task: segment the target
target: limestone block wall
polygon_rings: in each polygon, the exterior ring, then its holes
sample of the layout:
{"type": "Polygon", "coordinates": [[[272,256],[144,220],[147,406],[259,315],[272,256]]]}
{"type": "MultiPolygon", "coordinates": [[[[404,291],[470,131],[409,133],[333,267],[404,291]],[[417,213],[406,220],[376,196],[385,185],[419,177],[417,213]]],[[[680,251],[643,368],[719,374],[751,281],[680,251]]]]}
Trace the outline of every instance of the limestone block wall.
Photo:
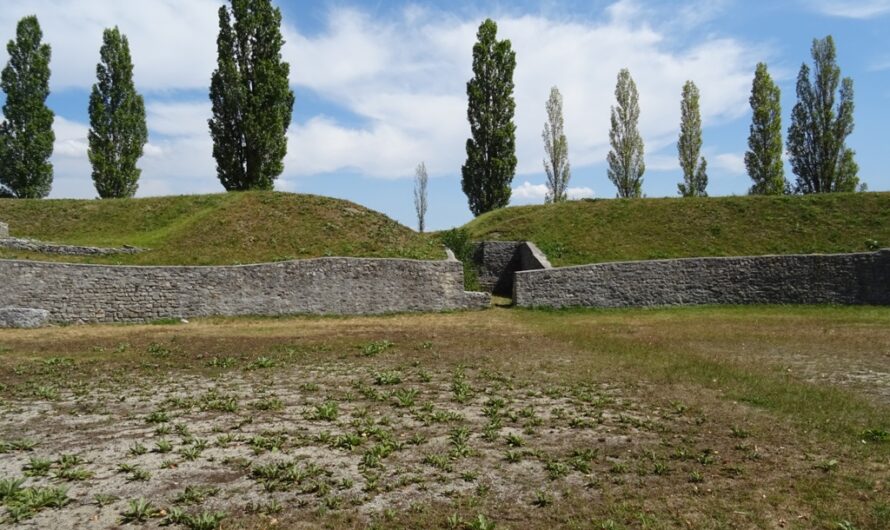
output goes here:
{"type": "Polygon", "coordinates": [[[8,226],[6,223],[0,222],[0,239],[9,237],[9,231],[8,226]]]}
{"type": "Polygon", "coordinates": [[[549,268],[551,266],[545,255],[531,242],[515,241],[483,241],[478,244],[474,253],[474,261],[476,265],[480,287],[489,292],[504,296],[513,296],[513,274],[518,271],[549,268]]]}
{"type": "Polygon", "coordinates": [[[516,272],[514,287],[514,303],[519,306],[559,308],[576,306],[595,307],[624,307],[717,304],[861,304],[890,305],[890,249],[871,253],[680,259],[609,263],[541,270],[516,272]]]}
{"type": "Polygon", "coordinates": [[[454,259],[435,261],[359,258],[321,258],[255,265],[199,267],[152,267],[89,265],[10,260],[0,260],[0,307],[23,307],[49,310],[51,321],[71,323],[100,322],[143,322],[161,318],[224,315],[347,314],[378,314],[392,312],[474,309],[488,306],[489,294],[464,292],[462,264],[454,259]]]}

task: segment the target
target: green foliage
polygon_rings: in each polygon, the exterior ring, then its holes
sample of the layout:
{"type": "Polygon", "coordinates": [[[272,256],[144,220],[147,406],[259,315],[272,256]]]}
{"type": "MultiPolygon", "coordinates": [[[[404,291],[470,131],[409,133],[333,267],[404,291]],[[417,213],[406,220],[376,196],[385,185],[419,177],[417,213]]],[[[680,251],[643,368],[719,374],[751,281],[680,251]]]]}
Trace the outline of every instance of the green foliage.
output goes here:
{"type": "Polygon", "coordinates": [[[27,16],[18,22],[15,40],[8,41],[7,50],[9,59],[0,79],[0,86],[7,96],[3,109],[4,120],[0,127],[0,197],[35,198],[45,198],[50,193],[53,177],[53,168],[50,160],[55,139],[53,128],[54,114],[45,104],[49,91],[51,49],[49,45],[41,43],[43,34],[36,16],[27,16]]]}
{"type": "Polygon", "coordinates": [[[793,171],[797,177],[795,191],[802,193],[855,192],[858,182],[858,167],[854,159],[855,152],[846,146],[846,138],[853,132],[854,122],[853,81],[849,78],[840,79],[840,69],[836,63],[836,49],[833,39],[830,35],[823,39],[814,39],[811,51],[814,62],[814,79],[810,79],[810,68],[805,64],[801,65],[796,88],[798,101],[792,112],[792,123],[788,132],[787,146],[793,171]],[[840,83],[839,100],[835,108],[835,97],[840,83]]]}
{"type": "Polygon", "coordinates": [[[439,238],[443,245],[452,251],[457,259],[463,263],[465,288],[471,291],[478,290],[478,275],[474,261],[474,254],[476,245],[471,239],[470,232],[465,228],[456,228],[447,231],[441,232],[439,238]]]}
{"type": "Polygon", "coordinates": [[[225,5],[219,8],[218,62],[211,79],[210,94],[213,116],[208,123],[214,144],[213,155],[216,160],[218,177],[227,191],[256,189],[271,190],[275,179],[281,174],[287,147],[286,132],[291,121],[294,95],[290,89],[288,79],[290,68],[281,58],[281,49],[284,43],[280,30],[281,14],[279,9],[273,7],[271,0],[231,0],[231,11],[225,5]]]}
{"type": "Polygon", "coordinates": [[[618,190],[617,196],[621,198],[639,198],[642,194],[642,177],[645,171],[644,152],[644,143],[638,129],[638,124],[640,112],[638,91],[628,69],[622,69],[619,74],[615,92],[617,106],[612,106],[610,137],[611,150],[606,158],[609,164],[608,177],[618,190]]]}
{"type": "Polygon", "coordinates": [[[570,201],[556,205],[511,207],[482,215],[465,226],[474,240],[532,241],[546,253],[555,267],[600,262],[710,256],[733,256],[806,253],[838,253],[867,251],[890,241],[890,193],[865,193],[819,194],[803,196],[761,196],[711,197],[704,199],[660,198],[628,200],[570,201]]]}
{"type": "Polygon", "coordinates": [[[550,96],[545,106],[548,118],[542,134],[545,146],[546,157],[543,162],[547,176],[547,193],[546,202],[561,202],[567,200],[567,188],[571,176],[568,155],[568,143],[564,133],[563,100],[558,88],[554,86],[551,90],[550,96]]]}
{"type": "Polygon", "coordinates": [[[707,164],[705,158],[700,156],[702,141],[700,106],[699,102],[700,94],[696,85],[691,81],[687,81],[683,88],[681,108],[681,124],[678,145],[679,158],[685,182],[678,184],[678,192],[685,197],[702,197],[707,196],[706,188],[708,180],[707,173],[707,164]]]}
{"type": "Polygon", "coordinates": [[[472,136],[466,143],[467,160],[462,169],[462,189],[468,198],[470,210],[476,215],[506,206],[509,202],[511,191],[510,185],[514,175],[517,162],[515,151],[515,126],[513,119],[515,111],[513,74],[516,64],[515,53],[509,40],[497,40],[497,24],[488,18],[480,26],[477,35],[478,42],[473,46],[473,67],[474,77],[467,83],[468,105],[468,117],[472,136]]]}
{"type": "Polygon", "coordinates": [[[759,63],[756,68],[750,100],[752,111],[752,120],[748,142],[749,149],[745,155],[745,162],[748,173],[754,184],[750,190],[750,194],[769,195],[783,195],[789,187],[785,177],[782,157],[783,147],[781,117],[781,91],[771,78],[765,63],[759,63]]]}
{"type": "Polygon", "coordinates": [[[103,31],[103,44],[100,50],[101,61],[97,66],[97,83],[93,85],[89,103],[90,129],[88,137],[89,143],[88,155],[93,168],[92,175],[99,196],[103,198],[117,198],[132,197],[136,192],[141,171],[135,166],[143,151],[148,135],[143,97],[137,93],[133,81],[133,66],[127,37],[116,28],[103,31]]]}

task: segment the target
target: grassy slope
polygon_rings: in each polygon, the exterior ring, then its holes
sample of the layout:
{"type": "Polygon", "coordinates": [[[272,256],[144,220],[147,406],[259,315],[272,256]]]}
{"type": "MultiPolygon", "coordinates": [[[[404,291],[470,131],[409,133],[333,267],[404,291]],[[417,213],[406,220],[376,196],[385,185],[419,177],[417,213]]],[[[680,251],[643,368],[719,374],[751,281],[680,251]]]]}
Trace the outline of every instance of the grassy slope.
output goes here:
{"type": "Polygon", "coordinates": [[[467,225],[473,239],[531,240],[547,253],[554,265],[560,266],[609,261],[706,256],[755,255],[778,253],[825,253],[863,251],[868,248],[867,241],[874,240],[883,246],[890,246],[890,193],[857,193],[794,197],[728,197],[693,199],[670,198],[658,199],[574,201],[553,205],[513,207],[494,211],[479,217],[467,225]]]}
{"type": "MultiPolygon", "coordinates": [[[[444,259],[444,253],[437,244],[381,214],[350,202],[317,196],[267,192],[242,193],[95,201],[69,200],[0,200],[0,220],[9,223],[11,235],[62,243],[98,246],[132,245],[152,249],[139,255],[104,258],[89,258],[89,262],[102,262],[132,264],[226,264],[264,262],[284,259],[335,256],[398,257],[444,259]]],[[[48,256],[0,250],[0,258],[53,259],[59,261],[85,261],[77,258],[48,256]]]]}

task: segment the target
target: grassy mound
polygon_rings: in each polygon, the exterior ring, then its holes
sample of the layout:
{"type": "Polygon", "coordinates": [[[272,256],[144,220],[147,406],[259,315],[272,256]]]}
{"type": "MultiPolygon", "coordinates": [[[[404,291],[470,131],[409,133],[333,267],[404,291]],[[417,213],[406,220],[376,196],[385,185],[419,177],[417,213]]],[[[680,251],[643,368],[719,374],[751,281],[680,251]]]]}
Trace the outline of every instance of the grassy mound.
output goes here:
{"type": "Polygon", "coordinates": [[[9,224],[11,235],[59,243],[94,246],[114,246],[131,245],[151,249],[141,254],[83,258],[28,253],[0,249],[0,258],[39,259],[101,263],[198,265],[251,263],[328,256],[393,257],[424,259],[442,259],[446,255],[438,243],[401,225],[382,214],[347,201],[317,196],[270,192],[247,192],[207,195],[105,200],[22,200],[0,199],[0,220],[9,224]]]}
{"type": "Polygon", "coordinates": [[[890,193],[853,193],[784,197],[754,197],[672,198],[625,200],[582,200],[550,205],[513,207],[497,210],[478,217],[466,226],[472,238],[479,240],[530,240],[542,248],[556,266],[613,261],[708,256],[855,252],[890,246],[890,193]]]}

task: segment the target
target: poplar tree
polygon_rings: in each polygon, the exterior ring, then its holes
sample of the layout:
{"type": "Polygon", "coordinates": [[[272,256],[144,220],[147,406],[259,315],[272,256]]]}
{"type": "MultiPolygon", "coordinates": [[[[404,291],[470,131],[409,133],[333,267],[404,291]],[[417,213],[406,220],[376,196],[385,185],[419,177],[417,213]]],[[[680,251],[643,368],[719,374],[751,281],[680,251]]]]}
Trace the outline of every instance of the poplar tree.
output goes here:
{"type": "Polygon", "coordinates": [[[470,210],[477,216],[488,211],[505,206],[509,203],[512,182],[517,162],[515,151],[515,126],[513,119],[515,111],[513,74],[516,64],[515,53],[509,40],[497,40],[497,24],[488,18],[480,26],[477,35],[477,42],[473,48],[473,67],[474,77],[467,83],[468,105],[468,117],[472,136],[466,143],[467,160],[462,167],[462,188],[468,199],[470,210]]]}
{"type": "Polygon", "coordinates": [[[547,177],[547,193],[545,201],[551,203],[566,201],[568,184],[571,177],[568,156],[568,143],[564,133],[563,100],[558,88],[554,86],[551,90],[549,98],[545,106],[548,118],[542,134],[545,150],[547,156],[544,160],[544,166],[547,177]]]}
{"type": "Polygon", "coordinates": [[[221,5],[219,12],[219,33],[217,41],[218,54],[217,67],[212,76],[210,90],[213,116],[209,122],[218,177],[226,190],[272,189],[276,178],[282,173],[287,149],[286,133],[291,121],[294,96],[288,85],[289,64],[282,61],[281,52],[284,41],[280,31],[281,19],[280,9],[272,7],[271,0],[231,0],[231,9],[221,5]]]}
{"type": "Polygon", "coordinates": [[[51,189],[53,177],[53,168],[50,160],[55,139],[53,128],[54,114],[46,105],[49,89],[51,49],[49,45],[42,42],[42,32],[36,16],[28,16],[18,22],[15,40],[9,40],[7,47],[9,59],[0,79],[0,86],[7,96],[3,109],[4,120],[0,127],[0,196],[10,196],[20,198],[42,198],[48,195],[51,189]]]}
{"type": "Polygon", "coordinates": [[[700,96],[697,86],[691,81],[687,81],[683,88],[681,108],[681,120],[680,135],[678,143],[679,160],[684,176],[684,182],[677,185],[679,192],[683,197],[707,196],[706,188],[708,180],[707,173],[707,163],[704,157],[700,157],[702,142],[701,119],[699,102],[700,96]]]}
{"type": "Polygon", "coordinates": [[[644,143],[638,129],[638,124],[640,112],[638,91],[628,69],[622,69],[619,73],[615,91],[617,105],[611,108],[610,151],[607,157],[609,166],[607,176],[617,189],[617,196],[621,198],[637,198],[641,196],[642,177],[645,171],[644,152],[644,143]]]}
{"type": "Polygon", "coordinates": [[[133,80],[133,66],[127,37],[116,28],[103,31],[103,44],[100,50],[101,61],[97,66],[97,83],[93,85],[89,103],[90,129],[88,136],[89,145],[88,156],[93,168],[92,177],[100,198],[131,198],[136,192],[141,171],[136,165],[142,154],[148,136],[144,100],[136,91],[133,80]]]}
{"type": "Polygon", "coordinates": [[[786,192],[788,185],[784,175],[784,167],[782,157],[783,147],[781,117],[780,88],[773,82],[765,63],[759,63],[756,68],[750,100],[752,111],[752,119],[748,141],[749,150],[745,155],[745,162],[748,173],[754,183],[749,194],[770,195],[780,195],[786,192]]]}
{"type": "Polygon", "coordinates": [[[811,82],[809,66],[803,64],[799,73],[796,90],[798,100],[792,112],[792,122],[788,132],[787,146],[793,171],[797,177],[795,189],[800,193],[817,193],[855,191],[858,181],[858,166],[855,161],[855,152],[846,146],[846,137],[853,132],[854,122],[853,81],[849,78],[840,79],[840,69],[836,63],[836,49],[833,39],[830,35],[823,39],[814,39],[811,51],[815,66],[814,78],[811,82]],[[839,100],[835,103],[839,84],[839,100]]]}
{"type": "Polygon", "coordinates": [[[428,203],[427,189],[428,179],[428,174],[425,165],[422,161],[417,167],[415,171],[414,194],[414,202],[418,223],[418,231],[422,233],[425,231],[425,219],[428,203]]]}

